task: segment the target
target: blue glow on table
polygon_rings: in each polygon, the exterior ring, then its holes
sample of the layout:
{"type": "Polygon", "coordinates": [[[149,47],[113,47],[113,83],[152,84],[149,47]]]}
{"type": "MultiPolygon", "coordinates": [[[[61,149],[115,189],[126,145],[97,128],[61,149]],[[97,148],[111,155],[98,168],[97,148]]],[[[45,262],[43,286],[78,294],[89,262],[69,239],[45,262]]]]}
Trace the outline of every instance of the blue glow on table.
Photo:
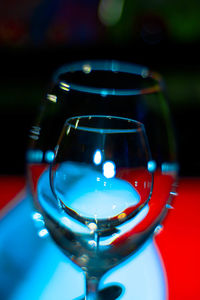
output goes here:
{"type": "MultiPolygon", "coordinates": [[[[26,198],[0,222],[0,252],[1,258],[0,262],[1,266],[0,271],[0,291],[1,299],[18,300],[71,300],[84,295],[84,277],[82,271],[68,260],[54,244],[49,237],[42,239],[37,236],[37,231],[34,227],[31,215],[32,208],[30,204],[30,199],[26,198]],[[4,268],[4,264],[8,265],[3,257],[3,252],[7,260],[9,260],[9,274],[7,274],[8,270],[4,268]]],[[[139,251],[119,266],[111,270],[107,274],[102,280],[100,288],[110,285],[114,283],[119,283],[125,287],[124,293],[120,298],[124,300],[167,300],[167,288],[164,268],[157,249],[151,239],[139,251]]]]}

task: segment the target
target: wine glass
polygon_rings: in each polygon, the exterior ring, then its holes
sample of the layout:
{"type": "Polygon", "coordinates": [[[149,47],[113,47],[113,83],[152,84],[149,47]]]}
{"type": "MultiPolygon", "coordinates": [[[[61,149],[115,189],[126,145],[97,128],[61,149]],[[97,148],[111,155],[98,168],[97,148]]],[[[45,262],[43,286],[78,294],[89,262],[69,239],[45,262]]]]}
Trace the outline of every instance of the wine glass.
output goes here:
{"type": "Polygon", "coordinates": [[[86,299],[94,300],[98,299],[98,286],[100,278],[110,269],[120,263],[140,247],[143,242],[148,238],[155,228],[156,223],[151,222],[139,235],[132,233],[140,218],[149,212],[149,203],[153,186],[153,173],[151,167],[151,155],[147,138],[143,124],[133,120],[121,117],[98,115],[76,116],[66,120],[62,131],[55,149],[55,155],[51,165],[42,175],[38,184],[38,199],[41,212],[44,218],[47,229],[56,243],[64,253],[70,259],[83,270],[86,276],[86,299]],[[47,188],[50,177],[50,188],[47,188]]]}
{"type": "MultiPolygon", "coordinates": [[[[148,213],[138,219],[137,224],[132,230],[131,234],[139,236],[146,232],[146,228],[150,228],[151,231],[161,223],[169,208],[175,194],[176,183],[178,168],[176,153],[176,145],[170,111],[165,90],[165,85],[161,76],[157,73],[150,70],[147,67],[124,62],[99,60],[97,61],[87,61],[75,62],[61,67],[54,73],[48,88],[45,92],[38,113],[37,117],[30,131],[30,138],[27,153],[27,176],[28,188],[33,199],[34,208],[33,219],[42,218],[41,211],[39,187],[41,186],[41,179],[54,160],[56,146],[63,130],[63,125],[67,118],[83,115],[97,115],[112,116],[136,120],[144,125],[147,134],[152,157],[149,161],[148,168],[154,175],[152,194],[148,204],[149,208],[148,213]]],[[[133,169],[122,168],[117,172],[117,176],[135,186],[141,181],[134,180],[134,174],[133,169]]],[[[44,177],[47,179],[43,183],[50,191],[49,184],[50,178],[44,177]]],[[[114,241],[123,244],[124,234],[114,241]]],[[[41,227],[39,230],[39,235],[43,235],[46,231],[41,227]]],[[[139,184],[137,188],[142,190],[143,186],[139,184]]],[[[97,151],[97,159],[102,153],[97,151]]],[[[52,190],[54,190],[54,184],[52,184],[52,190]]],[[[148,236],[152,236],[149,232],[148,236]]]]}

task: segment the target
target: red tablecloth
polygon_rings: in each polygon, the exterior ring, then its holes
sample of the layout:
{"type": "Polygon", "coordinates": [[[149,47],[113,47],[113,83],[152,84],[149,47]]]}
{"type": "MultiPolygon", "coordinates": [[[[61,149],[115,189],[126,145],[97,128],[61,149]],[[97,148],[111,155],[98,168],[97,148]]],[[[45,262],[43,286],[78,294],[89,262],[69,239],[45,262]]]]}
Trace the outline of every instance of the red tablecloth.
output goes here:
{"type": "MultiPolygon", "coordinates": [[[[200,278],[199,274],[200,266],[200,260],[199,256],[200,252],[200,220],[199,216],[200,206],[200,178],[182,178],[179,182],[178,191],[177,189],[178,194],[175,198],[173,205],[174,209],[171,209],[164,223],[164,229],[155,239],[157,245],[163,260],[166,271],[168,282],[169,300],[177,300],[200,299],[200,278]]],[[[19,202],[22,197],[20,196],[24,193],[25,181],[24,177],[18,177],[0,176],[0,189],[1,193],[0,208],[1,216],[5,215],[14,206],[19,202]]]]}
{"type": "Polygon", "coordinates": [[[173,203],[174,209],[172,209],[164,222],[164,230],[157,236],[156,241],[163,259],[167,274],[169,294],[169,300],[179,300],[200,299],[200,277],[199,273],[200,267],[200,218],[199,214],[200,210],[200,178],[187,178],[183,179],[180,179],[178,189],[178,194],[173,203]]]}

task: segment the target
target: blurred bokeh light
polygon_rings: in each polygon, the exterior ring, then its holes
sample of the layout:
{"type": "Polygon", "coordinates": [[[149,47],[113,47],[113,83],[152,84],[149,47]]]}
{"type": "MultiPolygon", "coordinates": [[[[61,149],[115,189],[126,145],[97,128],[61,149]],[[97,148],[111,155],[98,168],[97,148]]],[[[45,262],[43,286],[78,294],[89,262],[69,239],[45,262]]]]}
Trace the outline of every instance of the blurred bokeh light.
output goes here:
{"type": "Polygon", "coordinates": [[[148,1],[142,0],[80,0],[31,0],[27,1],[21,0],[8,0],[0,3],[0,43],[2,47],[6,45],[14,47],[50,45],[68,45],[76,43],[93,43],[109,39],[113,39],[118,43],[136,40],[142,40],[147,43],[158,43],[163,39],[167,38],[175,42],[192,42],[200,40],[200,31],[199,18],[200,2],[193,0],[188,1],[184,0],[180,1],[166,0],[152,0],[148,1]]]}

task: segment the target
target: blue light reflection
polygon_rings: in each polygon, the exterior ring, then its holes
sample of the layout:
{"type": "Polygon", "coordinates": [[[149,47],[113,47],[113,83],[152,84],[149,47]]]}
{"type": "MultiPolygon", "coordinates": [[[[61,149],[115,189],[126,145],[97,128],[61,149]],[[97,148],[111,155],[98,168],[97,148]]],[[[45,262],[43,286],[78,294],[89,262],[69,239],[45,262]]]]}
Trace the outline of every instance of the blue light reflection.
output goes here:
{"type": "Polygon", "coordinates": [[[147,167],[149,172],[154,172],[156,169],[157,165],[155,161],[154,160],[150,160],[152,161],[149,161],[147,167]]]}
{"type": "Polygon", "coordinates": [[[113,178],[115,176],[116,172],[116,168],[115,163],[111,161],[108,161],[104,163],[103,166],[103,175],[107,178],[113,178]]]}
{"type": "Polygon", "coordinates": [[[53,161],[55,156],[54,151],[50,150],[48,150],[47,152],[46,150],[45,157],[45,161],[49,163],[51,163],[53,161]]]}
{"type": "Polygon", "coordinates": [[[102,154],[100,150],[96,150],[94,154],[93,159],[94,164],[99,165],[102,161],[102,154]]]}

